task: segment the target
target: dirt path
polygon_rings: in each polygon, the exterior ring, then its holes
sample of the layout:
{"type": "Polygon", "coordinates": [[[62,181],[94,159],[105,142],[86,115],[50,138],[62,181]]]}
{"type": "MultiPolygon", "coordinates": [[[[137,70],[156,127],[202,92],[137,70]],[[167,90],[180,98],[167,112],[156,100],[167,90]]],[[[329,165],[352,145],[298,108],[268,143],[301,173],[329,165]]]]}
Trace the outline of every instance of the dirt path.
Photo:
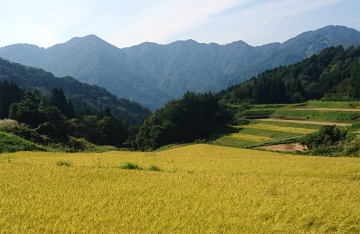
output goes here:
{"type": "Polygon", "coordinates": [[[360,109],[344,109],[328,108],[296,108],[296,109],[294,108],[293,110],[317,110],[332,111],[351,111],[360,112],[360,109]]]}
{"type": "Polygon", "coordinates": [[[347,127],[345,126],[350,126],[353,124],[341,123],[323,122],[307,121],[291,120],[273,119],[258,119],[256,120],[262,121],[279,122],[299,123],[305,124],[309,124],[326,125],[331,125],[342,126],[347,127]]]}
{"type": "Polygon", "coordinates": [[[297,142],[295,143],[290,143],[284,144],[272,145],[257,147],[255,148],[258,148],[270,150],[285,152],[292,152],[299,151],[303,152],[307,150],[307,148],[301,145],[301,144],[297,142]]]}

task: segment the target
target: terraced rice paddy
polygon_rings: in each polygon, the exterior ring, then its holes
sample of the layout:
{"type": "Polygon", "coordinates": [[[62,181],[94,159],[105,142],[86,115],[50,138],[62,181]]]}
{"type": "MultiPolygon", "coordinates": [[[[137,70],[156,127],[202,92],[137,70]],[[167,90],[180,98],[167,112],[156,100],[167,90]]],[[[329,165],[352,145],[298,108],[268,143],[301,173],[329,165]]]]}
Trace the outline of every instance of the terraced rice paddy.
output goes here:
{"type": "Polygon", "coordinates": [[[232,138],[236,139],[249,141],[256,142],[262,142],[274,140],[272,138],[268,137],[252,135],[248,134],[236,133],[231,133],[233,134],[229,134],[225,135],[225,137],[232,138]]]}
{"type": "Polygon", "coordinates": [[[276,131],[293,133],[302,134],[308,134],[317,131],[316,129],[297,128],[293,127],[288,127],[278,126],[263,124],[254,124],[250,125],[237,126],[235,127],[242,128],[256,129],[267,130],[276,131]]]}
{"type": "Polygon", "coordinates": [[[31,152],[22,152],[0,155],[0,233],[159,233],[328,233],[360,233],[360,158],[350,158],[307,157],[260,151],[199,144],[158,152],[145,153],[137,152],[114,152],[87,154],[74,154],[31,152]],[[124,170],[117,167],[128,162],[139,165],[144,170],[124,170]],[[70,162],[70,167],[56,165],[59,161],[70,162]],[[161,171],[150,171],[150,165],[157,166],[161,171]]]}
{"type": "Polygon", "coordinates": [[[307,134],[312,133],[317,131],[319,127],[315,127],[309,128],[306,126],[302,127],[300,124],[293,127],[291,126],[280,126],[272,123],[268,124],[257,123],[258,121],[253,121],[253,124],[240,126],[234,126],[228,129],[233,132],[230,133],[219,133],[213,135],[213,143],[219,145],[231,146],[238,147],[254,145],[261,143],[289,139],[299,137],[307,134]]]}

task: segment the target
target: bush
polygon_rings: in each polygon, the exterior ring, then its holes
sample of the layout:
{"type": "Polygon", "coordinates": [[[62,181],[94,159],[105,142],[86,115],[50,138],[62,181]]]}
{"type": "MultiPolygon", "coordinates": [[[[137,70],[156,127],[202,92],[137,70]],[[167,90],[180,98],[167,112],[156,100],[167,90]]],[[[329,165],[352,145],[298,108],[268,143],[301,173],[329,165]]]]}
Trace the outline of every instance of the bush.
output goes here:
{"type": "Polygon", "coordinates": [[[242,115],[238,113],[238,114],[235,115],[231,122],[232,125],[239,125],[237,126],[248,125],[250,122],[251,121],[247,119],[241,116],[242,115]]]}
{"type": "Polygon", "coordinates": [[[160,171],[160,168],[156,166],[151,165],[149,169],[151,171],[160,171]]]}
{"type": "Polygon", "coordinates": [[[136,164],[128,163],[127,163],[123,165],[118,168],[130,170],[136,169],[141,170],[143,169],[136,164]]]}
{"type": "Polygon", "coordinates": [[[337,142],[345,140],[347,134],[347,130],[339,130],[335,125],[331,126],[327,125],[321,127],[318,132],[312,133],[307,135],[300,140],[300,144],[307,147],[310,150],[316,148],[325,147],[329,147],[333,146],[337,142]]]}
{"type": "Polygon", "coordinates": [[[65,166],[69,167],[73,164],[72,163],[71,161],[59,161],[55,164],[58,166],[65,166]]]}
{"type": "Polygon", "coordinates": [[[20,125],[17,121],[10,119],[2,119],[4,120],[0,120],[0,131],[6,132],[8,133],[12,133],[14,128],[19,127],[20,127],[20,125]]]}
{"type": "Polygon", "coordinates": [[[87,140],[82,139],[78,139],[74,137],[71,137],[70,135],[68,142],[68,147],[71,148],[78,150],[84,151],[83,150],[87,147],[85,146],[89,143],[85,141],[87,140]]]}

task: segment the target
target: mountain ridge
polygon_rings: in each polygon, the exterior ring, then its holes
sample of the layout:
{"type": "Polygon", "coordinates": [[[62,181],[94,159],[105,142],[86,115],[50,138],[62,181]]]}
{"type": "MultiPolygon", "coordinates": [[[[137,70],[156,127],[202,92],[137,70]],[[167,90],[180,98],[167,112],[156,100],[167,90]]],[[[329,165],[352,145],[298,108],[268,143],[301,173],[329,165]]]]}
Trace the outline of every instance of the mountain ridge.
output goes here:
{"type": "Polygon", "coordinates": [[[120,49],[108,43],[95,35],[90,35],[71,39],[65,43],[55,45],[46,49],[20,44],[0,48],[0,57],[19,63],[44,69],[51,72],[60,77],[68,75],[74,77],[82,82],[102,86],[119,97],[127,98],[148,107],[153,110],[164,105],[169,100],[182,97],[186,91],[205,92],[210,91],[214,92],[219,91],[227,87],[246,80],[268,69],[297,62],[319,52],[326,47],[342,45],[346,48],[351,45],[360,45],[360,32],[343,26],[327,26],[320,29],[302,33],[282,43],[276,42],[254,47],[241,40],[223,45],[212,43],[200,43],[193,40],[177,41],[164,45],[149,42],[145,42],[135,46],[120,49]]]}

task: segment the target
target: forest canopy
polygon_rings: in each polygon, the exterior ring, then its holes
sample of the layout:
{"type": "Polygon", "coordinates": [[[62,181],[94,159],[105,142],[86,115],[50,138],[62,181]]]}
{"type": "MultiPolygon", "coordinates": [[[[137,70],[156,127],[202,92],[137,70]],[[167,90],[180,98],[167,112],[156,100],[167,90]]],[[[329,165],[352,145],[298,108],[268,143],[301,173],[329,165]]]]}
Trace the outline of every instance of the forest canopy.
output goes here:
{"type": "Polygon", "coordinates": [[[281,66],[275,69],[267,70],[261,74],[243,83],[232,86],[216,94],[216,97],[220,99],[225,103],[237,104],[243,102],[249,102],[255,104],[294,103],[301,102],[312,99],[321,99],[325,101],[347,101],[360,100],[360,47],[351,46],[346,50],[341,46],[337,47],[329,47],[323,50],[320,54],[312,56],[300,62],[287,66],[281,66]]]}

